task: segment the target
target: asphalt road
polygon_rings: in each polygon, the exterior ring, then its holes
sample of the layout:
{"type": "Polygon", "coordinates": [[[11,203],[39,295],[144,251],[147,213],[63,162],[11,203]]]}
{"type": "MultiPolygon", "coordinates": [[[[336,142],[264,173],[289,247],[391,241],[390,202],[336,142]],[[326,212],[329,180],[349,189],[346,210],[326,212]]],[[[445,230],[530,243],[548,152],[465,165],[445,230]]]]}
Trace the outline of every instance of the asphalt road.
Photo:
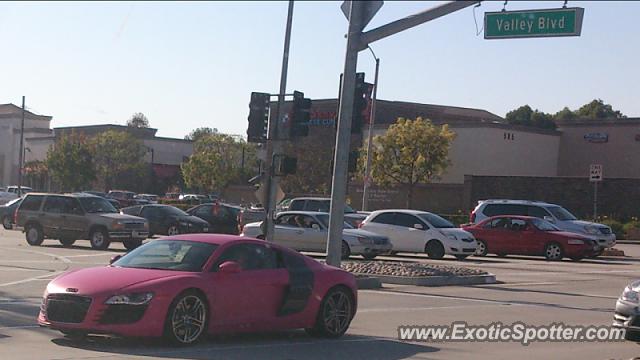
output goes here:
{"type": "MultiPolygon", "coordinates": [[[[309,337],[302,330],[283,333],[235,336],[211,339],[192,347],[173,348],[156,341],[146,341],[97,337],[81,342],[70,341],[55,331],[38,327],[35,322],[42,294],[48,281],[68,269],[105,265],[114,254],[125,253],[120,244],[113,244],[109,251],[93,251],[85,240],[70,249],[64,249],[55,241],[48,240],[40,247],[31,247],[26,244],[22,233],[1,229],[0,234],[0,359],[120,359],[124,358],[195,359],[406,359],[509,359],[522,357],[536,359],[630,359],[640,354],[640,346],[634,343],[535,343],[525,346],[518,343],[464,343],[402,342],[397,339],[397,327],[401,325],[447,325],[457,320],[479,325],[500,321],[507,324],[519,321],[536,326],[558,322],[574,325],[610,325],[616,299],[626,284],[640,276],[640,245],[618,245],[630,256],[623,258],[610,258],[576,263],[569,261],[553,263],[540,259],[523,257],[498,257],[472,258],[462,263],[452,259],[433,262],[441,264],[458,264],[485,269],[497,275],[500,284],[476,286],[438,287],[389,286],[381,290],[360,291],[358,313],[347,335],[340,340],[325,340],[309,337]]],[[[421,256],[403,256],[389,259],[411,261],[430,261],[421,256]]]]}

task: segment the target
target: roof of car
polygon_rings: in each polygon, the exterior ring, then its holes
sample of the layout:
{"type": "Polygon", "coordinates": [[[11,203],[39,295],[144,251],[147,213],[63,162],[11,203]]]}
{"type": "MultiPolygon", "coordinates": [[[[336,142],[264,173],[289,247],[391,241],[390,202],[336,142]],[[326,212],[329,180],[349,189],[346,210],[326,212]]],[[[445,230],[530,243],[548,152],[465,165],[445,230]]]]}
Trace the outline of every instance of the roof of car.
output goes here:
{"type": "Polygon", "coordinates": [[[329,213],[324,212],[304,211],[282,211],[284,212],[279,212],[278,215],[289,214],[308,215],[329,215],[329,213]]]}
{"type": "Polygon", "coordinates": [[[479,200],[479,203],[495,203],[516,204],[523,204],[544,205],[555,206],[555,204],[553,204],[541,201],[534,200],[502,199],[488,199],[486,200],[479,200]]]}
{"type": "Polygon", "coordinates": [[[35,192],[31,192],[25,195],[32,196],[36,195],[37,196],[63,196],[80,197],[101,198],[101,197],[86,193],[53,193],[35,192]]]}
{"type": "Polygon", "coordinates": [[[322,197],[297,197],[292,199],[291,200],[291,201],[298,200],[313,200],[330,201],[331,199],[332,198],[322,197]]]}
{"type": "Polygon", "coordinates": [[[510,218],[526,220],[530,220],[539,219],[539,218],[531,216],[515,215],[510,215],[507,214],[503,215],[498,215],[490,217],[484,220],[483,222],[490,221],[494,219],[501,218],[510,218]]]}
{"type": "Polygon", "coordinates": [[[371,214],[375,213],[376,214],[384,213],[389,212],[398,212],[415,215],[427,213],[428,214],[433,214],[433,213],[426,211],[419,210],[405,209],[383,209],[385,210],[381,210],[373,211],[371,214]]]}
{"type": "Polygon", "coordinates": [[[193,241],[223,245],[227,243],[238,241],[263,242],[265,240],[257,240],[252,238],[235,235],[219,234],[214,234],[201,233],[197,234],[186,234],[167,237],[155,240],[153,241],[172,240],[180,240],[193,241]]]}

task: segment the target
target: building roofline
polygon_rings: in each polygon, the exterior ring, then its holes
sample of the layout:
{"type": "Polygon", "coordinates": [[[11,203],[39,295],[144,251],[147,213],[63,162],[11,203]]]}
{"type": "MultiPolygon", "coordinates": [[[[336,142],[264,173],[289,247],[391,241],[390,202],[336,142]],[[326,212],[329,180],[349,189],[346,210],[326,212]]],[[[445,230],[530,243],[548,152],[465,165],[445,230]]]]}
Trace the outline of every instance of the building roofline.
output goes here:
{"type": "Polygon", "coordinates": [[[640,125],[640,117],[630,117],[628,118],[604,118],[600,119],[586,118],[582,118],[571,120],[557,120],[556,123],[559,127],[570,127],[593,126],[600,126],[623,125],[627,125],[636,126],[640,125]]]}
{"type": "MultiPolygon", "coordinates": [[[[480,120],[482,121],[461,120],[459,121],[432,121],[436,125],[448,125],[451,129],[462,128],[497,128],[507,130],[524,132],[529,133],[533,133],[545,135],[559,136],[563,133],[558,130],[538,128],[511,124],[494,121],[488,121],[480,120]]],[[[392,123],[384,123],[380,124],[374,124],[374,129],[385,129],[394,124],[392,123]]]]}

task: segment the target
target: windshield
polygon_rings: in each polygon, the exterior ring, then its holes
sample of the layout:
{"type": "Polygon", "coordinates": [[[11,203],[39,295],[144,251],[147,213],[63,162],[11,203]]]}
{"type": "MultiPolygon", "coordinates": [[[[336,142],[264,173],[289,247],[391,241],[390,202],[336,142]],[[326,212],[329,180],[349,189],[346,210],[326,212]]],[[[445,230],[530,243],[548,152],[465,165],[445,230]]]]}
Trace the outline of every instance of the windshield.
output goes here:
{"type": "Polygon", "coordinates": [[[427,222],[436,228],[455,228],[455,227],[452,223],[445,219],[437,215],[429,213],[422,213],[417,215],[423,220],[427,222]]]}
{"type": "Polygon", "coordinates": [[[103,198],[97,197],[90,197],[80,197],[79,199],[82,206],[87,213],[117,213],[116,209],[110,202],[103,198]]]}
{"type": "Polygon", "coordinates": [[[182,210],[178,208],[171,206],[164,206],[163,209],[163,211],[170,215],[177,216],[189,216],[189,214],[182,210]]]}
{"type": "MultiPolygon", "coordinates": [[[[322,214],[320,215],[316,215],[316,218],[322,223],[324,227],[328,229],[329,225],[329,215],[327,214],[322,214]]],[[[353,229],[354,227],[347,223],[348,222],[343,222],[343,228],[346,229],[353,229]]]]}
{"type": "Polygon", "coordinates": [[[196,272],[201,270],[218,245],[214,244],[189,241],[171,240],[158,240],[146,244],[134,250],[112,264],[112,266],[131,268],[157,269],[166,270],[196,272]]]}
{"type": "Polygon", "coordinates": [[[562,207],[558,206],[554,206],[552,207],[547,207],[546,209],[552,213],[554,217],[561,221],[576,220],[578,219],[571,213],[567,210],[562,207]]]}
{"type": "Polygon", "coordinates": [[[561,231],[560,229],[548,221],[542,219],[536,218],[531,220],[533,221],[532,222],[535,227],[541,231],[561,231]]]}

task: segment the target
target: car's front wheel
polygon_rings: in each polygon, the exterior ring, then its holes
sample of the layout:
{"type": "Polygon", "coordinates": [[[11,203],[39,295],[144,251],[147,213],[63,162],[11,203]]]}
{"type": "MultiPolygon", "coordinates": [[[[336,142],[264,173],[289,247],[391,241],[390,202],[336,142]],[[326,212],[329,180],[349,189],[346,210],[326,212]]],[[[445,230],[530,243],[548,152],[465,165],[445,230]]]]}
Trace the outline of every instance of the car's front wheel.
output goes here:
{"type": "Polygon", "coordinates": [[[11,230],[13,227],[13,225],[10,217],[8,216],[4,216],[2,219],[2,223],[4,228],[7,230],[11,230]]]}
{"type": "Polygon", "coordinates": [[[561,247],[558,243],[552,242],[553,243],[548,243],[545,247],[545,253],[544,251],[545,257],[546,259],[552,261],[557,261],[562,259],[563,257],[563,251],[561,247]]]}
{"type": "Polygon", "coordinates": [[[306,330],[309,334],[314,335],[331,338],[337,338],[343,335],[347,330],[353,317],[355,304],[352,296],[350,292],[347,288],[340,286],[332,289],[326,294],[321,303],[314,327],[306,330]]]}
{"type": "Polygon", "coordinates": [[[170,225],[167,229],[167,235],[171,236],[180,234],[178,225],[174,224],[172,225],[170,225]]]}
{"type": "Polygon", "coordinates": [[[25,229],[26,239],[27,243],[32,246],[37,246],[41,245],[44,239],[44,235],[42,230],[40,226],[36,224],[28,224],[25,229]]]}
{"type": "Polygon", "coordinates": [[[164,337],[173,344],[180,345],[188,345],[197,342],[206,331],[208,315],[206,300],[196,291],[186,291],[178,296],[172,303],[169,309],[165,326],[164,337]]]}
{"type": "Polygon", "coordinates": [[[107,231],[104,229],[96,229],[91,232],[90,237],[90,243],[92,248],[99,250],[104,250],[108,248],[110,244],[110,240],[107,231]]]}
{"type": "Polygon", "coordinates": [[[486,242],[482,240],[477,240],[477,246],[475,254],[475,256],[486,256],[488,252],[488,248],[486,242]]]}
{"type": "Polygon", "coordinates": [[[445,250],[443,246],[439,241],[435,240],[431,240],[426,244],[425,248],[425,252],[428,256],[429,258],[434,259],[440,259],[444,256],[445,252],[445,250]]]}

